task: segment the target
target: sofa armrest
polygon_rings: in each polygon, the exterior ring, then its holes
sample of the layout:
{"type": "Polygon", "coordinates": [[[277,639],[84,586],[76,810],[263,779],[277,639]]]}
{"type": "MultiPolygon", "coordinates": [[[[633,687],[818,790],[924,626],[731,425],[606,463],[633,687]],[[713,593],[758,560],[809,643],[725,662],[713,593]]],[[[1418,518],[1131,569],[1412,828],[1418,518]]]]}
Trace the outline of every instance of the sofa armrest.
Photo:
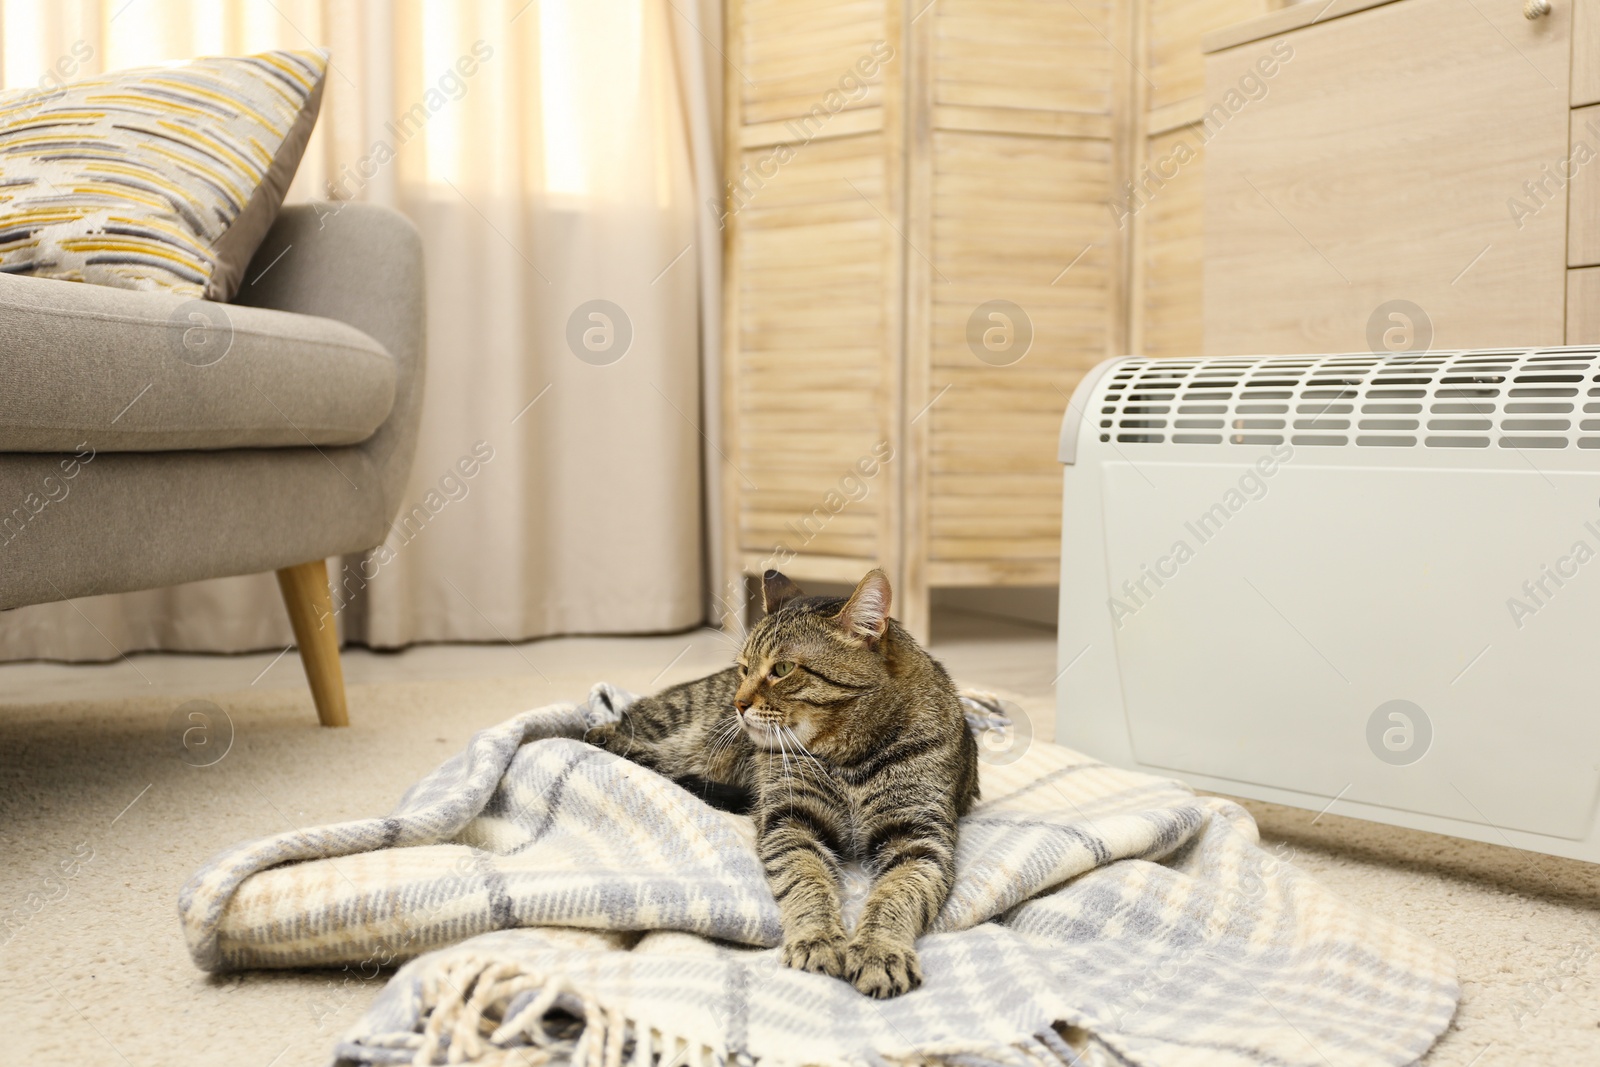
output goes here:
{"type": "Polygon", "coordinates": [[[375,433],[360,445],[379,474],[387,521],[392,521],[400,506],[417,443],[423,392],[425,349],[424,280],[421,237],[408,219],[392,209],[355,202],[321,202],[285,206],[247,269],[234,303],[319,316],[344,322],[380,342],[396,362],[397,376],[393,408],[375,433]]]}

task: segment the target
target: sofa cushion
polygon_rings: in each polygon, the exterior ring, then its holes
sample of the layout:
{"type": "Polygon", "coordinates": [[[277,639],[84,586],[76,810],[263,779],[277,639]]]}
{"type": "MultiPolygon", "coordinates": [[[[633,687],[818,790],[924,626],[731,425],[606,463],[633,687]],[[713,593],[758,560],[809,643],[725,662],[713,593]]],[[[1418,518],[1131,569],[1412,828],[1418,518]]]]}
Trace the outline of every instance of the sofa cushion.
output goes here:
{"type": "Polygon", "coordinates": [[[133,289],[162,289],[226,302],[238,291],[243,271],[271,225],[307,144],[319,107],[327,65],[325,51],[278,51],[243,57],[206,57],[182,64],[98,75],[49,90],[25,89],[0,93],[0,270],[133,289]]]}
{"type": "Polygon", "coordinates": [[[367,439],[385,419],[394,403],[396,363],[378,342],[351,326],[330,319],[180,297],[0,274],[0,452],[152,451],[349,444],[367,439]]]}

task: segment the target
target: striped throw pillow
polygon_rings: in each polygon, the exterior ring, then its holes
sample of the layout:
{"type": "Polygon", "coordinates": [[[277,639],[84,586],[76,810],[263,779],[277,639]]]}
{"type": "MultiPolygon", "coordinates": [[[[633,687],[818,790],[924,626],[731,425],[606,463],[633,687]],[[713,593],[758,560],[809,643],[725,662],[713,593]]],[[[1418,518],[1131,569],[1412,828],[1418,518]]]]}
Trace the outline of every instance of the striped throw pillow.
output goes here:
{"type": "Polygon", "coordinates": [[[0,271],[133,289],[167,291],[225,301],[237,293],[246,266],[274,220],[315,124],[328,63],[325,51],[274,51],[246,57],[209,57],[174,66],[137,69],[80,80],[52,90],[19,90],[0,93],[0,271]]]}

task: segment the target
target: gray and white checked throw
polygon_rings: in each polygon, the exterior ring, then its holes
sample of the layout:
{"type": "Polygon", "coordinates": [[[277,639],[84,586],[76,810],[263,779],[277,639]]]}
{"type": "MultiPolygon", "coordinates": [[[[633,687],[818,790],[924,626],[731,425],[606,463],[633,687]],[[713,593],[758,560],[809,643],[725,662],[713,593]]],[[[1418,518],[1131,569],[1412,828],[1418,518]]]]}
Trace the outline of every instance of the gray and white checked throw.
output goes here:
{"type": "MultiPolygon", "coordinates": [[[[1342,903],[1259,843],[1253,822],[1237,804],[1198,797],[1179,783],[1115,769],[1042,741],[982,767],[983,800],[962,823],[955,887],[933,930],[919,942],[926,984],[900,999],[872,1001],[842,982],[781,967],[779,916],[754,851],[750,820],[713,810],[659,775],[575,740],[589,727],[614,719],[633,696],[602,684],[585,701],[534,709],[476,735],[465,750],[411,788],[390,816],[286,833],[221,852],[182,888],[180,918],[194,961],[205,970],[323,965],[363,974],[411,958],[333,1052],[339,1064],[437,1063],[542,1064],[554,1058],[583,1067],[934,1063],[958,1065],[1346,1065],[1411,1063],[1449,1024],[1459,994],[1451,959],[1422,939],[1342,903]]],[[[847,878],[847,918],[857,912],[868,879],[854,870],[847,878]]]]}

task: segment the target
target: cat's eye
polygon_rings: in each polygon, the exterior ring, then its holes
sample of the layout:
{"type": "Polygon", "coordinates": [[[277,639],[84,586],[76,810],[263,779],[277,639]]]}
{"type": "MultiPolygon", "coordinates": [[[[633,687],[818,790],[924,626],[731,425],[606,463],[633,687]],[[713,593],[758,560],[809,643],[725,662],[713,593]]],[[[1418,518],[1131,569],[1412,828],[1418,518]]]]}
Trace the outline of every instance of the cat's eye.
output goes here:
{"type": "Polygon", "coordinates": [[[773,678],[783,678],[792,672],[796,666],[793,662],[781,661],[773,664],[771,668],[771,674],[773,678]]]}

